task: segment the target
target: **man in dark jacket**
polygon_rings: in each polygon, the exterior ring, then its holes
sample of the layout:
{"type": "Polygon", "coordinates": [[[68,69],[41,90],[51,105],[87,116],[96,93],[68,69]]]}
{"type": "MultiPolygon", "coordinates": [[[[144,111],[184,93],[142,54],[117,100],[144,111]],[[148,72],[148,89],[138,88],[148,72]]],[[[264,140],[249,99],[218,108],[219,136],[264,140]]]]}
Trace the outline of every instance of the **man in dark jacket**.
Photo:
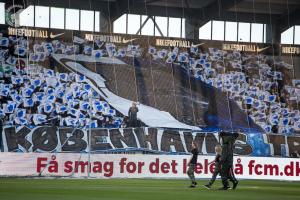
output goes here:
{"type": "Polygon", "coordinates": [[[137,127],[138,125],[137,114],[139,110],[138,109],[136,102],[133,102],[132,104],[132,108],[131,106],[128,112],[128,127],[137,127]]]}
{"type": "Polygon", "coordinates": [[[233,185],[232,189],[236,189],[238,182],[234,175],[233,168],[233,156],[234,144],[238,136],[238,134],[236,131],[235,133],[222,131],[221,133],[220,131],[220,137],[222,141],[222,145],[221,164],[221,176],[223,187],[219,189],[224,190],[225,190],[229,189],[229,185],[228,180],[230,180],[233,184],[233,185]]]}

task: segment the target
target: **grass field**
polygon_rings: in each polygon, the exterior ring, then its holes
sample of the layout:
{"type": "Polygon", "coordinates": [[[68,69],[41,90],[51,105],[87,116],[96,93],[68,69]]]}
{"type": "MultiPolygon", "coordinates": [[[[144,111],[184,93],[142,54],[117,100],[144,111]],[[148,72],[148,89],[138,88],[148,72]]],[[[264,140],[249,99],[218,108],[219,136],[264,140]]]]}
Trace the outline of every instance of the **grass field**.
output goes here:
{"type": "Polygon", "coordinates": [[[212,199],[217,200],[230,199],[245,200],[249,199],[276,200],[300,199],[300,182],[259,181],[240,181],[237,190],[221,191],[215,190],[221,186],[219,181],[214,185],[214,189],[209,190],[201,186],[207,182],[203,180],[198,181],[198,188],[188,188],[189,182],[186,180],[152,180],[130,179],[87,180],[83,179],[74,180],[68,179],[24,179],[0,178],[0,196],[1,200],[97,200],[101,199],[114,200],[169,200],[167,199],[177,200],[212,199]]]}

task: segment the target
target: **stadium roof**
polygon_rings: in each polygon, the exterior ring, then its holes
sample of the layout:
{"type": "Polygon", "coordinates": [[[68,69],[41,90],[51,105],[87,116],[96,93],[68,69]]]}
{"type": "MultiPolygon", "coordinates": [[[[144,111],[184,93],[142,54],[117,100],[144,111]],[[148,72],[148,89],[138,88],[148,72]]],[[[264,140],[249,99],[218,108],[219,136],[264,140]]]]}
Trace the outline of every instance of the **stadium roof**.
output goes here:
{"type": "Polygon", "coordinates": [[[30,4],[41,5],[85,9],[99,10],[101,11],[113,20],[125,13],[175,17],[183,17],[193,21],[194,24],[199,27],[210,20],[238,21],[243,22],[253,22],[279,25],[281,31],[285,30],[289,27],[300,23],[300,0],[50,0],[25,0],[29,6],[30,4]]]}

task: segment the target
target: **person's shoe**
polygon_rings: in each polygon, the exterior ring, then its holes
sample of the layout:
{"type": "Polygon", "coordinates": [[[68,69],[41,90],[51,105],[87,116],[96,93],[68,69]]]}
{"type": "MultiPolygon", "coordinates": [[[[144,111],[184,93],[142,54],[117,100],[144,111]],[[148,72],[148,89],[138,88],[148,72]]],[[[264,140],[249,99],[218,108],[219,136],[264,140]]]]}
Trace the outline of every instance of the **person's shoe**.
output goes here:
{"type": "Polygon", "coordinates": [[[197,186],[194,184],[192,184],[188,187],[191,188],[195,188],[197,186]]]}
{"type": "Polygon", "coordinates": [[[197,182],[192,183],[196,186],[197,184],[197,182]]]}
{"type": "Polygon", "coordinates": [[[211,185],[209,184],[207,184],[203,186],[206,187],[204,188],[211,189],[211,185]]]}
{"type": "Polygon", "coordinates": [[[227,190],[231,187],[221,187],[223,188],[219,188],[218,190],[227,190]]]}
{"type": "Polygon", "coordinates": [[[238,184],[238,181],[237,181],[233,182],[233,184],[232,189],[235,190],[238,184]]]}

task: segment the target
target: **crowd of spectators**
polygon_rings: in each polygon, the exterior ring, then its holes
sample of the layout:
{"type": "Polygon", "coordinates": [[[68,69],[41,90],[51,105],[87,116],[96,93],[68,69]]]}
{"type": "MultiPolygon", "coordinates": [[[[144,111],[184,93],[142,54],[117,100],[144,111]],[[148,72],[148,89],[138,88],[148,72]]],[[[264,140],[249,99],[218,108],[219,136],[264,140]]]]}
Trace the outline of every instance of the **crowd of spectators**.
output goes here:
{"type": "Polygon", "coordinates": [[[244,110],[253,121],[262,127],[268,133],[274,133],[291,134],[300,131],[300,113],[299,109],[300,93],[300,80],[290,79],[288,75],[293,66],[281,61],[275,61],[272,56],[267,56],[260,54],[247,54],[236,51],[225,51],[215,48],[210,48],[206,51],[200,50],[196,47],[192,47],[181,53],[177,47],[170,50],[162,49],[158,50],[153,47],[149,47],[148,52],[152,55],[153,59],[163,59],[168,63],[177,63],[189,71],[192,76],[226,93],[228,97],[236,102],[242,110],[244,110]]]}
{"type": "MultiPolygon", "coordinates": [[[[125,118],[121,116],[102,99],[87,81],[86,77],[79,74],[54,72],[53,69],[40,68],[39,70],[29,70],[29,64],[25,70],[25,63],[21,64],[17,57],[28,56],[31,63],[43,62],[49,56],[54,53],[73,54],[84,54],[96,57],[110,57],[141,56],[142,49],[137,45],[130,45],[119,49],[112,43],[105,44],[99,40],[92,44],[79,38],[71,45],[67,45],[57,40],[41,43],[34,43],[32,51],[28,51],[29,42],[22,38],[13,38],[0,39],[0,62],[2,62],[1,104],[2,112],[5,117],[5,123],[22,125],[27,124],[42,124],[50,121],[63,126],[86,126],[90,124],[100,127],[125,127],[125,118]],[[35,115],[39,115],[42,122],[40,123],[35,115]],[[11,66],[11,70],[6,69],[11,66]]],[[[260,54],[247,54],[237,51],[225,51],[211,47],[205,51],[193,46],[184,50],[176,48],[168,49],[157,49],[151,46],[143,52],[150,54],[153,59],[161,59],[168,63],[177,63],[189,71],[192,76],[224,92],[244,110],[253,121],[259,125],[268,133],[274,133],[291,134],[300,130],[300,113],[299,109],[300,91],[300,80],[292,79],[287,75],[293,66],[283,62],[275,60],[272,56],[267,56],[260,54]]]]}
{"type": "Polygon", "coordinates": [[[28,63],[22,55],[29,55],[32,57],[36,54],[39,60],[42,53],[44,61],[49,54],[46,49],[53,49],[53,45],[47,43],[45,51],[37,48],[46,45],[39,45],[35,44],[35,51],[31,53],[23,53],[20,49],[26,51],[28,45],[24,45],[20,48],[20,44],[27,44],[24,38],[17,39],[13,38],[8,38],[8,45],[4,44],[2,39],[2,47],[0,51],[1,74],[0,95],[0,115],[3,117],[4,125],[25,125],[32,126],[50,124],[48,125],[82,127],[90,127],[94,128],[99,127],[112,128],[127,127],[124,123],[124,117],[113,108],[101,97],[93,86],[85,76],[77,73],[60,73],[40,65],[36,62],[26,65],[24,63],[28,63]]]}

